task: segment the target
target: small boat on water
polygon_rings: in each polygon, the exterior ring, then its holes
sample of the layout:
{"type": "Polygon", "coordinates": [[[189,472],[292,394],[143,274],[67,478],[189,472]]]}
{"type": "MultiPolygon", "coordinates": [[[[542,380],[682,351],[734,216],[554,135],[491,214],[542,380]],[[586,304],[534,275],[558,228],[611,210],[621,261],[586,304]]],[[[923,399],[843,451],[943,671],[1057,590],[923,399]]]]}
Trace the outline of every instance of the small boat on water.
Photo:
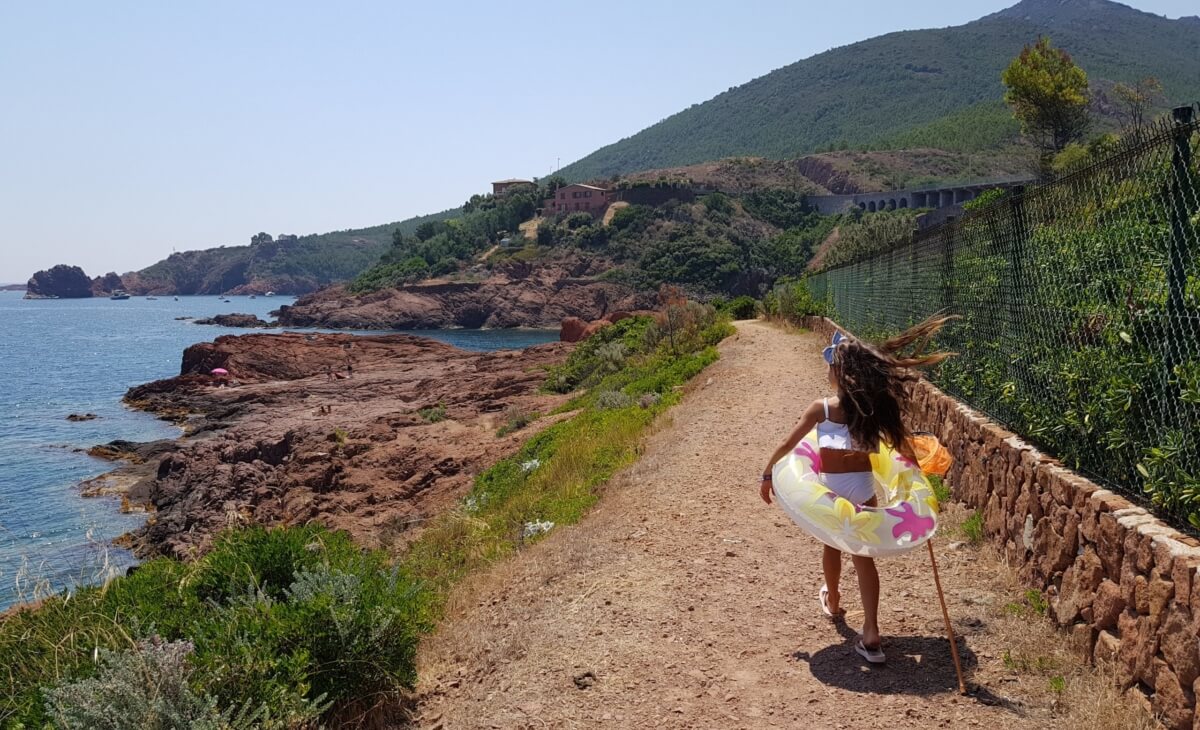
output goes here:
{"type": "Polygon", "coordinates": [[[248,296],[250,297],[248,298],[252,299],[256,299],[256,295],[252,294],[248,296]]]}
{"type": "Polygon", "coordinates": [[[275,292],[271,291],[267,291],[264,296],[268,297],[272,297],[275,296],[275,292]]]}
{"type": "Polygon", "coordinates": [[[157,297],[153,296],[146,296],[146,300],[155,301],[157,300],[157,297]]]}
{"type": "Polygon", "coordinates": [[[128,300],[132,296],[123,290],[118,289],[112,292],[110,296],[110,300],[128,300]]]}
{"type": "Polygon", "coordinates": [[[179,297],[178,296],[174,296],[174,301],[179,301],[179,297]]]}

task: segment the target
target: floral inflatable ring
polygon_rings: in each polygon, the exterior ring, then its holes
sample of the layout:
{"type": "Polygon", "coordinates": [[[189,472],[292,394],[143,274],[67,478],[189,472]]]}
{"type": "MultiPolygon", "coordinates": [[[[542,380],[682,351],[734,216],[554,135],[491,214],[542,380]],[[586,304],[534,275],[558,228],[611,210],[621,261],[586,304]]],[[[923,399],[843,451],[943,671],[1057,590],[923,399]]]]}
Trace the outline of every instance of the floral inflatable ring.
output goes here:
{"type": "Polygon", "coordinates": [[[870,455],[877,495],[882,491],[879,508],[857,506],[828,489],[823,482],[816,429],[802,439],[794,450],[774,465],[772,475],[773,491],[780,506],[800,527],[824,543],[841,551],[861,556],[880,557],[902,554],[922,545],[933,537],[937,526],[938,502],[932,487],[919,466],[885,445],[870,455]]]}

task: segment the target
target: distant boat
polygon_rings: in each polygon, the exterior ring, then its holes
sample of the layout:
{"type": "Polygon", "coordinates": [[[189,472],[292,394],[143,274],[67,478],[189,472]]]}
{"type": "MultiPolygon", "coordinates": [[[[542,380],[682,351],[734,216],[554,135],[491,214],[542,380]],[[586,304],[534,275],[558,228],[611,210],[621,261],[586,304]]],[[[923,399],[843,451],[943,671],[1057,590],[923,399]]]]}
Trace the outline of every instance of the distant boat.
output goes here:
{"type": "Polygon", "coordinates": [[[153,296],[146,296],[146,300],[155,301],[157,300],[157,297],[153,296]]]}
{"type": "Polygon", "coordinates": [[[174,301],[179,301],[179,297],[177,296],[175,296],[174,299],[174,301]]]}
{"type": "Polygon", "coordinates": [[[256,295],[252,294],[248,296],[250,297],[248,298],[252,299],[256,299],[256,295]]]}
{"type": "Polygon", "coordinates": [[[272,297],[275,296],[275,292],[271,291],[267,291],[264,296],[268,297],[272,297]]]}
{"type": "Polygon", "coordinates": [[[128,300],[132,296],[123,290],[116,290],[111,293],[110,298],[112,300],[128,300]]]}

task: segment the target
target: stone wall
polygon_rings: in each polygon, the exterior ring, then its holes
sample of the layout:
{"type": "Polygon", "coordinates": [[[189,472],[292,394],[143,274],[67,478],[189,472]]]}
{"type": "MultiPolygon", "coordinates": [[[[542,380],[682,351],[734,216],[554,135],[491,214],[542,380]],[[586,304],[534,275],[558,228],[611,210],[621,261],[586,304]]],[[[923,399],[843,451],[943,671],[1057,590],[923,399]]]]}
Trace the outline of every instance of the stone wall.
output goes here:
{"type": "MultiPolygon", "coordinates": [[[[1200,563],[1200,542],[1164,524],[1141,507],[1075,474],[1017,437],[923,380],[915,387],[910,412],[911,428],[934,432],[956,459],[947,480],[955,497],[981,513],[986,534],[999,546],[1025,582],[1047,594],[1051,614],[1083,656],[1090,661],[1112,662],[1122,683],[1145,693],[1155,711],[1169,728],[1200,728],[1195,699],[1200,690],[1200,581],[1195,574],[1200,563]]],[[[807,326],[827,335],[834,329],[830,320],[810,318],[807,326]]]]}

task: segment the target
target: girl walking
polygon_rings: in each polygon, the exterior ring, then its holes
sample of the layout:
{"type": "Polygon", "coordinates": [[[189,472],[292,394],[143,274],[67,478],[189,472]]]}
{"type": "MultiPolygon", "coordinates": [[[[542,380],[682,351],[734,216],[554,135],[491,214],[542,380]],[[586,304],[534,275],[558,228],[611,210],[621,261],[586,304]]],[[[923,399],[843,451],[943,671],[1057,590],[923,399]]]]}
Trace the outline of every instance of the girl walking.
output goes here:
{"type": "MultiPolygon", "coordinates": [[[[820,476],[826,488],[857,506],[876,506],[875,481],[869,456],[883,443],[915,463],[908,430],[901,417],[908,398],[908,384],[918,377],[913,368],[932,365],[943,361],[953,353],[924,354],[933,337],[950,318],[932,318],[877,346],[837,332],[831,345],[824,350],[830,384],[836,389],[836,396],[812,402],[787,440],[773,453],[762,476],[760,495],[770,505],[772,493],[772,467],[816,427],[821,463],[820,476]]],[[[852,555],[865,616],[861,634],[854,649],[870,663],[884,663],[878,619],[880,581],[873,558],[852,555]]],[[[834,618],[842,613],[840,603],[841,551],[826,545],[821,559],[825,583],[818,595],[824,614],[834,618]]]]}

